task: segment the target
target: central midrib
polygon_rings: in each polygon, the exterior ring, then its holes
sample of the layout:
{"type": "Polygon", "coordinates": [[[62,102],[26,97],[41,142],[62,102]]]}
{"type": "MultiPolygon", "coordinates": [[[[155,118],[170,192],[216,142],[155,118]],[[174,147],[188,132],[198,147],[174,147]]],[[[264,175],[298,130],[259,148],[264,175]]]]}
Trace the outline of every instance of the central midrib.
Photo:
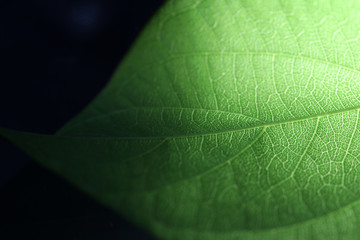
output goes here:
{"type": "MultiPolygon", "coordinates": [[[[286,124],[304,121],[309,120],[326,117],[335,115],[349,112],[359,110],[360,106],[354,106],[352,107],[338,110],[326,113],[322,113],[309,116],[300,117],[282,121],[260,123],[252,126],[230,129],[232,130],[220,131],[215,131],[207,133],[186,134],[182,135],[166,136],[130,137],[132,136],[124,137],[119,137],[113,136],[115,137],[92,136],[85,136],[69,135],[65,134],[57,135],[60,137],[82,138],[91,139],[93,138],[98,139],[121,139],[125,140],[148,139],[172,139],[183,138],[196,137],[223,134],[234,132],[254,129],[259,128],[276,126],[286,124]]],[[[167,109],[181,109],[179,108],[171,108],[167,107],[167,109]]],[[[201,109],[206,110],[207,109],[201,109]]]]}

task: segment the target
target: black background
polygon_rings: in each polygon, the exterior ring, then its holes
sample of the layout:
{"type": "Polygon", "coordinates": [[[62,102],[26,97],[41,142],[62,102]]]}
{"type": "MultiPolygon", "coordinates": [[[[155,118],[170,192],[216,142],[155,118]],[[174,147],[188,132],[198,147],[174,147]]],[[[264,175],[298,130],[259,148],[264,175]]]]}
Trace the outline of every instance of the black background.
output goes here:
{"type": "MultiPolygon", "coordinates": [[[[96,95],[108,81],[115,68],[124,56],[134,40],[146,23],[161,5],[163,0],[147,1],[92,0],[13,0],[9,1],[0,1],[0,126],[19,130],[52,134],[84,108],[96,95]]],[[[118,239],[151,240],[149,236],[114,213],[80,192],[62,179],[34,163],[26,156],[10,144],[0,141],[0,239],[68,239],[72,240],[91,239],[118,239]]]]}

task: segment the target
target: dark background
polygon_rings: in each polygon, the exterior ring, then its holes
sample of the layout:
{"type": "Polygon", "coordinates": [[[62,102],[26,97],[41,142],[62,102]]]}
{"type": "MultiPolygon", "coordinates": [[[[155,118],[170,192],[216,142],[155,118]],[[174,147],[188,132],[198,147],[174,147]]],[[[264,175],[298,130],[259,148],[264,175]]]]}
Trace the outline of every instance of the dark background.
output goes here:
{"type": "MultiPolygon", "coordinates": [[[[164,1],[160,0],[153,1],[89,0],[12,0],[10,1],[0,1],[0,126],[19,130],[52,134],[84,108],[96,95],[108,81],[116,66],[121,60],[143,27],[164,1]]],[[[63,180],[42,167],[35,164],[25,155],[10,144],[0,141],[0,239],[68,239],[72,240],[93,239],[118,239],[151,240],[149,236],[114,213],[80,192],[63,180]]]]}

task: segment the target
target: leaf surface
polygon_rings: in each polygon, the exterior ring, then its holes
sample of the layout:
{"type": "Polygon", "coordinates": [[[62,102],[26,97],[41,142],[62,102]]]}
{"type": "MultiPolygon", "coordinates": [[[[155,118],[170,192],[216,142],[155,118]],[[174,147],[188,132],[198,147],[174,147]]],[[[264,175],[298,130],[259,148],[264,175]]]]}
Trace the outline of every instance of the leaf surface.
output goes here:
{"type": "Polygon", "coordinates": [[[30,134],[0,129],[0,135],[17,145],[38,161],[62,175],[83,190],[162,239],[200,240],[267,239],[356,239],[360,232],[360,180],[359,176],[360,136],[359,118],[360,104],[360,1],[307,1],[303,0],[283,1],[252,1],[178,0],[168,2],[149,23],[117,70],[108,85],[88,107],[53,136],[30,134]]]}

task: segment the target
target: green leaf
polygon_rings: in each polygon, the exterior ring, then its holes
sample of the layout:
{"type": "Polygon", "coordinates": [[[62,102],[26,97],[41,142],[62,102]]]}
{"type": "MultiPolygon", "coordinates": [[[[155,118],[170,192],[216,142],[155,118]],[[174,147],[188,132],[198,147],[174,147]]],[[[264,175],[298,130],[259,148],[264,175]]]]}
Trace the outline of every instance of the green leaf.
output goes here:
{"type": "Polygon", "coordinates": [[[17,145],[40,163],[59,173],[87,193],[162,239],[202,240],[275,239],[357,239],[360,234],[360,138],[359,116],[360,106],[360,1],[266,0],[223,0],[179,0],[167,2],[144,30],[116,72],[108,85],[88,107],[53,136],[36,135],[0,129],[1,136],[17,145]]]}

